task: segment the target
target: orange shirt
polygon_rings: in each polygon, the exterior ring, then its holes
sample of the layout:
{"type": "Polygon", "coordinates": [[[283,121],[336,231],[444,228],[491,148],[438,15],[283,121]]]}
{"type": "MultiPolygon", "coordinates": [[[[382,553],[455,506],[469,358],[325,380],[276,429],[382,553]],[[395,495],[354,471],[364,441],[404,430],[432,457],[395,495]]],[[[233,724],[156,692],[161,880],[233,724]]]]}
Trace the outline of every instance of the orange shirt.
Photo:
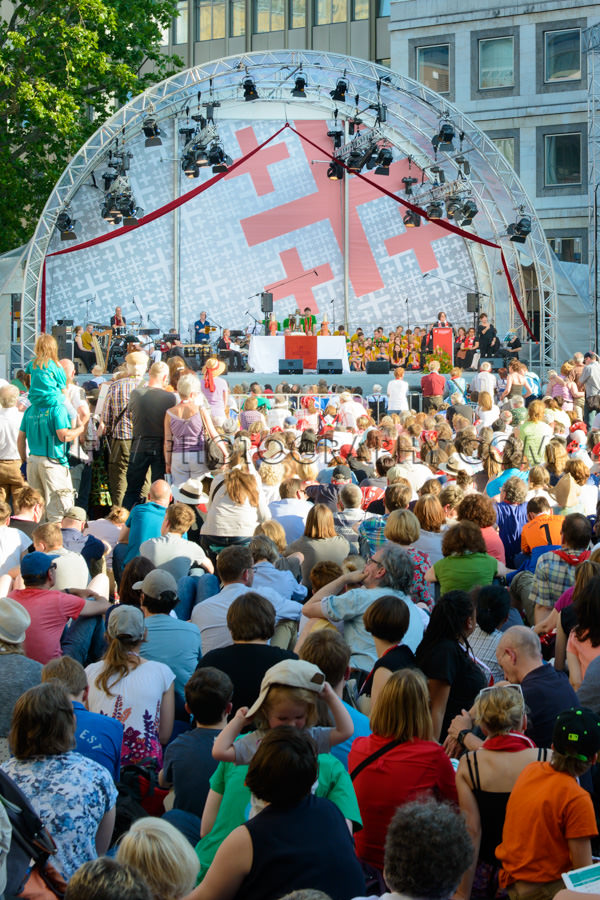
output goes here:
{"type": "Polygon", "coordinates": [[[561,545],[561,530],[564,516],[550,513],[542,513],[524,525],[521,534],[521,550],[525,553],[530,553],[533,548],[548,545],[561,545]]]}
{"type": "Polygon", "coordinates": [[[570,775],[555,771],[549,762],[531,762],[522,772],[515,784],[508,801],[502,843],[496,848],[496,856],[503,863],[499,875],[500,886],[504,888],[516,881],[532,883],[547,883],[560,879],[563,872],[569,871],[572,867],[567,840],[594,836],[598,833],[591,796],[570,775]]]}

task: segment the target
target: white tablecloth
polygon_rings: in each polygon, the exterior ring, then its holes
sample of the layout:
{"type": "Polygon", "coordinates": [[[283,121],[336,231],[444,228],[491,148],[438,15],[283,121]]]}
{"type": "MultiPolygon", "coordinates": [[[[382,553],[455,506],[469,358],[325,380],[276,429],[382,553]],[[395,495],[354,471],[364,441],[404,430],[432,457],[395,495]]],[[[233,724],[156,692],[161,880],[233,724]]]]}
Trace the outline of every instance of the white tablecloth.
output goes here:
{"type": "MultiPolygon", "coordinates": [[[[251,339],[248,357],[248,363],[255,373],[279,373],[279,359],[285,359],[285,336],[259,336],[255,335],[251,339]]],[[[341,359],[344,372],[350,372],[345,338],[341,336],[317,336],[317,359],[341,359]]]]}

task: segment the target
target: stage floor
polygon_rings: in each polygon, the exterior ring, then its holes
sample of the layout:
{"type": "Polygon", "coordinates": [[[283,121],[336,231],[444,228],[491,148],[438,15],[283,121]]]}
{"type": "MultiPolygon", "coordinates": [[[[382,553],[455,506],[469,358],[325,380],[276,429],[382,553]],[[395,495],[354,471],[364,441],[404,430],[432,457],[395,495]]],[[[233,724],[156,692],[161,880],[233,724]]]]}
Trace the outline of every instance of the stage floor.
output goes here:
{"type": "MultiPolygon", "coordinates": [[[[321,375],[311,372],[300,375],[284,376],[277,373],[230,372],[225,377],[231,389],[236,385],[249,385],[254,382],[258,382],[263,388],[268,385],[274,390],[277,384],[284,382],[292,385],[298,383],[301,387],[317,384],[319,380],[324,379],[330,387],[334,385],[342,389],[353,389],[360,386],[364,395],[372,393],[374,384],[380,385],[384,394],[388,383],[393,379],[393,373],[372,375],[360,372],[343,373],[339,375],[321,375]]],[[[404,378],[411,390],[416,391],[420,390],[421,377],[425,372],[406,372],[404,378]]],[[[463,376],[468,385],[476,373],[472,371],[464,371],[463,376]]]]}

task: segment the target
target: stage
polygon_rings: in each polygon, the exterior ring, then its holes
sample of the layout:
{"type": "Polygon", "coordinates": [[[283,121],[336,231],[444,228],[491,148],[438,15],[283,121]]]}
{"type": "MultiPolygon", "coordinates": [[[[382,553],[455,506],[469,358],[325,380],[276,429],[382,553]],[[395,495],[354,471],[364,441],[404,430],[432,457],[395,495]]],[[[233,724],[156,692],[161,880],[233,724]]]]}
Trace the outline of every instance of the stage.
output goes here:
{"type": "MultiPolygon", "coordinates": [[[[370,375],[363,372],[352,372],[339,375],[323,375],[311,372],[300,375],[281,375],[277,373],[269,374],[250,372],[229,372],[225,377],[231,389],[237,385],[245,385],[249,390],[249,385],[254,382],[258,382],[263,388],[268,385],[274,390],[277,385],[284,382],[291,385],[297,384],[302,387],[316,385],[321,379],[325,380],[330,388],[336,386],[338,391],[360,387],[364,397],[373,392],[373,385],[380,385],[385,395],[388,382],[394,379],[393,373],[370,375]]],[[[420,394],[421,378],[426,372],[405,372],[404,379],[409,385],[409,391],[420,394]]],[[[476,371],[464,371],[462,376],[469,385],[476,371]]]]}

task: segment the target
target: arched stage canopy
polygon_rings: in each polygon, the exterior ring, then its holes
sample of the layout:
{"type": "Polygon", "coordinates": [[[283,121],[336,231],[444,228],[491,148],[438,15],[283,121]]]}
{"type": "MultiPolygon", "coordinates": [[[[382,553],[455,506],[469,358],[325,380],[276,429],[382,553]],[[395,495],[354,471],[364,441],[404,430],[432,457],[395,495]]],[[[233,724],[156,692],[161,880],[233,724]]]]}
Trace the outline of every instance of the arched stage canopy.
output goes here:
{"type": "Polygon", "coordinates": [[[557,297],[551,254],[534,208],[515,172],[485,134],[453,104],[415,81],[364,60],[322,52],[280,50],[234,56],[185,70],[140,94],[102,125],[73,158],[48,199],[29,247],[22,300],[21,355],[29,359],[37,331],[59,318],[107,321],[114,305],[121,305],[129,320],[137,317],[165,331],[174,325],[184,335],[202,307],[226,327],[243,328],[247,309],[261,317],[255,294],[271,289],[278,319],[297,306],[308,306],[342,323],[347,309],[352,326],[428,324],[443,307],[455,325],[473,322],[466,310],[466,292],[480,292],[481,306],[495,321],[501,337],[508,326],[522,326],[522,312],[531,325],[534,311],[540,314],[540,365],[545,369],[555,364],[557,297]],[[374,127],[379,145],[393,148],[389,178],[370,170],[332,182],[326,175],[335,144],[330,131],[345,130],[345,142],[352,141],[352,120],[360,119],[359,135],[374,127]],[[227,175],[214,177],[208,165],[194,178],[184,177],[181,160],[196,114],[211,115],[222,146],[235,163],[227,175]],[[130,229],[109,224],[102,218],[103,175],[121,152],[131,152],[127,174],[138,208],[139,224],[130,229]],[[406,227],[403,219],[407,209],[425,210],[434,199],[448,199],[456,191],[475,202],[478,211],[471,223],[423,218],[420,227],[406,227]],[[76,240],[65,245],[55,224],[67,206],[75,224],[76,240]],[[511,241],[507,229],[525,215],[531,219],[531,231],[524,244],[511,241]],[[155,118],[161,133],[159,146],[145,146],[144,122],[155,118]],[[431,143],[444,121],[456,132],[451,148],[431,143]],[[537,291],[526,291],[522,265],[534,266],[537,291]],[[252,79],[259,98],[246,102],[242,82],[252,79]],[[344,100],[331,97],[340,78],[348,85],[344,100]],[[299,75],[305,81],[304,96],[292,96],[299,75]],[[405,178],[417,179],[407,196],[405,178]]]}

